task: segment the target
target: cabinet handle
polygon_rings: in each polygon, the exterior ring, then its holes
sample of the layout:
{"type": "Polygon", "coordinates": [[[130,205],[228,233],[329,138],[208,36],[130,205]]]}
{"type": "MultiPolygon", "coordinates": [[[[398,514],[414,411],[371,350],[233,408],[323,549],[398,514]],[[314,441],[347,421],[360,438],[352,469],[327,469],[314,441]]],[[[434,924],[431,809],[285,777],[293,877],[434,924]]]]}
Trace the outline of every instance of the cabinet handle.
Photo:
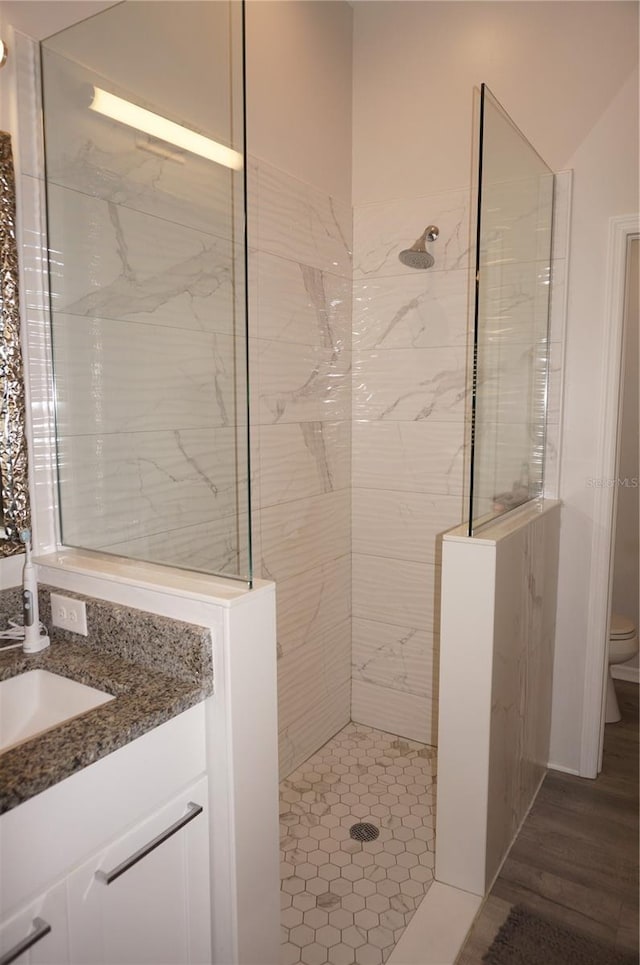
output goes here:
{"type": "MultiPolygon", "coordinates": [[[[187,805],[187,813],[141,848],[110,871],[106,872],[101,870],[95,871],[95,877],[107,885],[109,885],[143,858],[190,822],[203,811],[203,807],[190,801],[187,805]]],[[[0,961],[0,965],[4,965],[4,962],[0,961]]]]}
{"type": "Polygon", "coordinates": [[[37,916],[32,923],[35,929],[32,933],[17,944],[0,958],[0,965],[9,965],[44,937],[52,931],[51,927],[47,922],[37,916]]]}

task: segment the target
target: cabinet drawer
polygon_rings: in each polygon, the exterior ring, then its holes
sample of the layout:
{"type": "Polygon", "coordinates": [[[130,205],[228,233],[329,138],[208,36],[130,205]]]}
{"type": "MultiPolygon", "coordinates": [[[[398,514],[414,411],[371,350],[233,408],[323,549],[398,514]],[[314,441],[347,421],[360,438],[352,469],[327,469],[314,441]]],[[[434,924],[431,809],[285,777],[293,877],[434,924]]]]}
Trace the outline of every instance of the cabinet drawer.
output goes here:
{"type": "Polygon", "coordinates": [[[67,882],[70,947],[70,960],[73,965],[192,965],[211,962],[208,814],[208,780],[203,779],[127,833],[101,850],[70,875],[67,882]]]}

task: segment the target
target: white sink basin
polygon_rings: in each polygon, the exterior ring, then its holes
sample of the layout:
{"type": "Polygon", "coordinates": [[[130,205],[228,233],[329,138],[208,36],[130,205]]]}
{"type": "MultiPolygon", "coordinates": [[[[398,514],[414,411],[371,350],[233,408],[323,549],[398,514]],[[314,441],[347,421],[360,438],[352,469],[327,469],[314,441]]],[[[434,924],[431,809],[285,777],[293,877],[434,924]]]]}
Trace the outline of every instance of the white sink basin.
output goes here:
{"type": "Polygon", "coordinates": [[[113,699],[112,695],[45,670],[34,669],[0,682],[0,753],[35,736],[113,699]]]}

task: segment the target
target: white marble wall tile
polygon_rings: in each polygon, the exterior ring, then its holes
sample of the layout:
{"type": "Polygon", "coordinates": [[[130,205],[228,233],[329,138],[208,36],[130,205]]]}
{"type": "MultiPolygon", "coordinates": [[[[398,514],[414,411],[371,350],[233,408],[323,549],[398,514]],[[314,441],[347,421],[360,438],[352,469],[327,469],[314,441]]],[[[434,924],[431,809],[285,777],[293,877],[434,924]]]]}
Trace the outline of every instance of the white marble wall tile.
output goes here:
{"type": "Polygon", "coordinates": [[[93,545],[137,538],[247,511],[246,473],[244,441],[233,428],[224,428],[96,435],[58,436],[58,455],[60,486],[60,503],[64,542],[79,546],[89,534],[93,545]]]}
{"type": "Polygon", "coordinates": [[[418,696],[433,696],[437,691],[438,647],[434,646],[432,634],[426,630],[405,626],[394,626],[356,617],[353,622],[352,657],[352,673],[355,680],[418,696]]]}
{"type": "Polygon", "coordinates": [[[393,489],[400,491],[451,494],[462,494],[464,485],[464,426],[462,422],[435,422],[428,420],[416,422],[375,422],[355,421],[352,426],[353,486],[359,489],[393,489]]]}
{"type": "Polygon", "coordinates": [[[236,410],[235,353],[243,348],[235,338],[132,323],[56,314],[53,328],[59,432],[64,435],[219,426],[239,424],[245,417],[242,404],[236,410]]]}
{"type": "Polygon", "coordinates": [[[474,496],[477,509],[479,498],[486,498],[495,509],[504,511],[536,494],[542,478],[544,434],[542,430],[534,431],[532,424],[516,423],[493,423],[483,421],[477,432],[474,483],[474,496]]]}
{"type": "Polygon", "coordinates": [[[302,715],[288,726],[279,731],[279,766],[281,780],[290,774],[350,721],[351,680],[340,685],[332,687],[318,703],[307,706],[302,715]]]}
{"type": "Polygon", "coordinates": [[[401,421],[419,421],[429,419],[436,421],[463,421],[469,392],[466,368],[466,351],[462,348],[436,348],[432,349],[401,349],[361,352],[354,360],[353,385],[353,410],[355,419],[401,421]]]}
{"type": "Polygon", "coordinates": [[[398,626],[398,615],[402,613],[402,623],[417,629],[438,632],[435,613],[439,598],[439,567],[429,563],[400,560],[390,560],[383,557],[354,554],[352,560],[353,586],[353,617],[398,626]]]}
{"type": "Polygon", "coordinates": [[[410,738],[434,742],[436,712],[431,700],[435,656],[431,645],[438,628],[439,571],[437,534],[462,519],[465,416],[467,407],[468,299],[469,295],[468,192],[462,191],[410,201],[361,206],[354,211],[353,516],[353,659],[352,718],[410,738]],[[398,260],[399,251],[410,246],[430,222],[440,226],[440,238],[428,246],[436,261],[432,270],[421,272],[404,267],[398,260]],[[426,213],[416,223],[416,212],[422,205],[426,213]]]}
{"type": "Polygon", "coordinates": [[[256,572],[277,582],[280,768],[283,778],[350,720],[351,537],[350,533],[351,421],[351,210],[258,159],[251,188],[254,210],[250,272],[250,354],[252,433],[259,456],[254,534],[261,547],[256,556],[256,572]]]}
{"type": "MultiPolygon", "coordinates": [[[[168,144],[161,145],[132,128],[122,125],[88,109],[92,83],[105,88],[105,80],[97,74],[50,51],[44,51],[46,110],[47,173],[50,181],[95,197],[228,239],[232,238],[242,225],[242,174],[168,144]]],[[[110,81],[106,89],[139,103],[138,99],[127,91],[116,90],[110,81]]],[[[158,105],[142,105],[158,112],[158,105]]]]}
{"type": "Polygon", "coordinates": [[[498,542],[496,561],[496,608],[494,617],[493,666],[491,686],[491,712],[487,828],[487,885],[514,837],[545,771],[548,759],[550,725],[559,523],[559,508],[534,520],[507,540],[498,542]]]}
{"type": "MultiPolygon", "coordinates": [[[[506,341],[484,346],[484,351],[478,361],[478,391],[477,412],[480,419],[509,423],[543,421],[546,390],[546,357],[549,351],[546,342],[536,347],[524,342],[515,343],[506,341]]],[[[548,406],[551,412],[551,399],[548,406]]]]}
{"type": "Polygon", "coordinates": [[[354,277],[397,275],[404,276],[414,274],[415,270],[404,266],[398,259],[399,252],[410,247],[429,224],[436,224],[441,232],[436,241],[427,245],[435,260],[434,268],[439,271],[469,266],[469,189],[461,189],[418,198],[361,205],[354,209],[354,277]]]}
{"type": "Polygon", "coordinates": [[[431,698],[409,694],[363,682],[355,679],[352,685],[352,718],[354,722],[378,728],[407,739],[434,745],[437,741],[437,702],[431,698]]]}
{"type": "Polygon", "coordinates": [[[461,496],[455,496],[354,488],[353,493],[352,545],[354,554],[385,557],[389,560],[408,560],[431,563],[440,562],[439,535],[462,522],[464,508],[461,496]]]}
{"type": "Polygon", "coordinates": [[[278,582],[276,587],[279,655],[284,662],[292,651],[321,636],[325,636],[332,627],[349,619],[351,612],[351,553],[342,557],[278,582]]]}
{"type": "Polygon", "coordinates": [[[551,235],[551,224],[553,188],[553,175],[536,172],[530,177],[523,177],[516,180],[509,173],[508,180],[496,180],[486,164],[483,173],[482,200],[482,243],[480,257],[480,265],[514,262],[520,263],[549,258],[551,235]]]}
{"type": "Polygon", "coordinates": [[[252,348],[257,372],[257,382],[253,388],[257,409],[257,419],[260,424],[320,421],[342,421],[350,417],[351,369],[351,353],[323,347],[276,341],[259,340],[252,348]]]}
{"type": "Polygon", "coordinates": [[[242,293],[237,283],[242,279],[243,267],[239,249],[235,250],[228,241],[68,189],[51,185],[48,194],[51,258],[52,307],[54,311],[90,317],[113,318],[178,328],[233,334],[236,322],[235,299],[242,293]]]}
{"type": "Polygon", "coordinates": [[[265,578],[281,581],[344,556],[350,552],[351,543],[350,522],[350,494],[348,489],[264,508],[260,512],[260,524],[262,543],[262,558],[261,575],[265,578]]]}
{"type": "Polygon", "coordinates": [[[267,506],[319,494],[349,488],[351,483],[351,425],[349,421],[337,422],[310,422],[264,425],[260,427],[260,488],[259,501],[256,505],[267,506]]]}
{"type": "Polygon", "coordinates": [[[397,348],[426,348],[444,346],[466,346],[468,339],[468,320],[469,274],[467,270],[445,271],[432,269],[428,272],[414,271],[412,275],[371,277],[354,281],[353,342],[354,350],[397,348]]]}
{"type": "Polygon", "coordinates": [[[351,279],[293,260],[261,252],[257,255],[256,284],[257,335],[264,339],[318,346],[331,350],[349,349],[351,336],[351,279]]]}
{"type": "Polygon", "coordinates": [[[352,224],[352,211],[349,206],[318,191],[314,188],[261,161],[260,166],[260,203],[258,233],[258,245],[260,249],[285,258],[291,258],[304,264],[351,278],[352,224]]]}
{"type": "Polygon", "coordinates": [[[330,694],[331,690],[349,682],[351,674],[351,629],[350,620],[346,620],[330,629],[326,634],[321,634],[288,654],[286,659],[279,661],[278,676],[278,717],[280,729],[285,729],[301,717],[309,706],[318,704],[330,694]]]}
{"type": "Polygon", "coordinates": [[[246,550],[248,541],[247,528],[247,516],[240,516],[236,514],[193,526],[179,528],[172,531],[164,531],[138,539],[104,544],[93,548],[118,555],[204,572],[243,577],[247,575],[246,550]]]}
{"type": "Polygon", "coordinates": [[[494,342],[509,343],[530,343],[546,337],[549,314],[550,269],[548,260],[536,262],[521,262],[489,267],[480,270],[479,289],[481,327],[479,343],[481,347],[494,342]]]}

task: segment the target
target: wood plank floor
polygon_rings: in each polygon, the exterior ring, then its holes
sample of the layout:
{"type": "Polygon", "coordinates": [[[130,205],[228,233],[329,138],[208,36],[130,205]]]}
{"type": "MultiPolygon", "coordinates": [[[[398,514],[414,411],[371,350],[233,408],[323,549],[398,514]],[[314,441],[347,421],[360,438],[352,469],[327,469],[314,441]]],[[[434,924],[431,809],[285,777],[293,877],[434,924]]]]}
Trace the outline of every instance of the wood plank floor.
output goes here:
{"type": "Polygon", "coordinates": [[[513,905],[521,904],[564,925],[601,938],[621,948],[637,950],[639,926],[638,914],[639,792],[638,697],[640,688],[634,683],[616,680],[615,685],[622,714],[620,723],[606,725],[602,771],[595,781],[551,771],[547,774],[536,800],[457,959],[457,965],[478,965],[513,905]]]}

